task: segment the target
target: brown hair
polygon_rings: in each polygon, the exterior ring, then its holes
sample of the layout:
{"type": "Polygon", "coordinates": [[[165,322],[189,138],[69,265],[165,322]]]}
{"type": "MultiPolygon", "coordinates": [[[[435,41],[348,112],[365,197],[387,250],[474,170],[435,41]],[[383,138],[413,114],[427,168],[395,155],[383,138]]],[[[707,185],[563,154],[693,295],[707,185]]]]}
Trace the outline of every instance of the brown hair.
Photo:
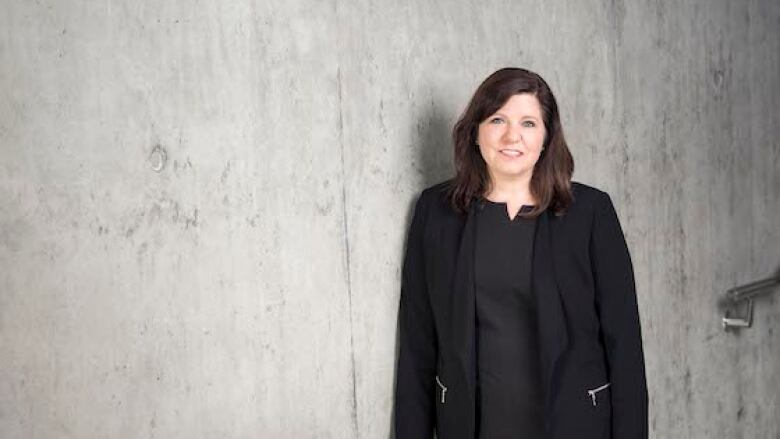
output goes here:
{"type": "Polygon", "coordinates": [[[572,201],[571,178],[574,168],[574,162],[565,140],[555,98],[547,83],[538,74],[522,68],[502,68],[487,77],[480,85],[454,127],[452,133],[456,174],[450,182],[447,196],[453,208],[462,215],[467,212],[472,202],[483,198],[490,188],[491,183],[486,164],[476,144],[479,123],[504,105],[509,98],[515,94],[530,93],[537,97],[541,105],[546,133],[543,149],[533,171],[529,190],[537,202],[533,209],[519,215],[523,217],[536,217],[549,207],[558,215],[563,214],[572,201]]]}

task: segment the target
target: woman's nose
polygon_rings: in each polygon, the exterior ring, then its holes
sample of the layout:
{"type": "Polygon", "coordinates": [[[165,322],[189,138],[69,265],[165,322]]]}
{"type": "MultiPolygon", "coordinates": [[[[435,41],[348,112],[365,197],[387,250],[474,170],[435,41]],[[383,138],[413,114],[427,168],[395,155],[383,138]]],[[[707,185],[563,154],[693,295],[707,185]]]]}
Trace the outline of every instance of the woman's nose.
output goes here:
{"type": "Polygon", "coordinates": [[[514,143],[522,140],[521,128],[519,124],[516,125],[508,124],[506,130],[504,134],[505,140],[508,142],[514,143]]]}

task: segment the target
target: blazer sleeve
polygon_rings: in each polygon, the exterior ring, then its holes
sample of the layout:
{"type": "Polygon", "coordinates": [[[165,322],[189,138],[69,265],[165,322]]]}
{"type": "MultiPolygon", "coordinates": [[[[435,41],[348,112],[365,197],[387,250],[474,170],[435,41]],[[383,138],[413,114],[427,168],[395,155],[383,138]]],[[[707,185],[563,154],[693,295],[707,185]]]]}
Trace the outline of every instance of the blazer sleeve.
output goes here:
{"type": "Polygon", "coordinates": [[[609,368],[612,415],[612,439],[646,439],[648,435],[647,394],[645,367],[632,261],[618,217],[610,197],[607,193],[601,191],[594,215],[593,230],[590,248],[592,265],[596,287],[596,301],[609,368]]]}
{"type": "Polygon", "coordinates": [[[413,439],[432,439],[435,422],[435,391],[434,387],[437,357],[437,343],[434,322],[426,284],[423,234],[426,211],[423,192],[416,202],[413,217],[408,234],[402,274],[398,322],[399,328],[399,354],[396,373],[395,406],[395,414],[394,425],[396,438],[413,439]]]}

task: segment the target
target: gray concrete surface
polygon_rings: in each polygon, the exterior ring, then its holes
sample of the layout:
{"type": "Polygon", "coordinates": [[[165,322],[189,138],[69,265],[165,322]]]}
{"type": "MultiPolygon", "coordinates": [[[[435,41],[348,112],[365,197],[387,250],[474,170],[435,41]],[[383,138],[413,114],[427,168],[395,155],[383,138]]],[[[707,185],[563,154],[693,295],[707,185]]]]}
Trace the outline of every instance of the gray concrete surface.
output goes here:
{"type": "Polygon", "coordinates": [[[780,4],[776,1],[425,2],[77,1],[3,1],[0,20],[0,438],[387,438],[390,432],[400,266],[411,201],[421,188],[451,175],[449,129],[479,81],[499,66],[525,66],[541,73],[556,91],[576,163],[575,179],[611,192],[633,254],[644,333],[653,438],[780,438],[780,300],[770,297],[757,303],[754,326],[735,335],[721,331],[717,298],[729,287],[772,274],[780,264],[780,4]]]}

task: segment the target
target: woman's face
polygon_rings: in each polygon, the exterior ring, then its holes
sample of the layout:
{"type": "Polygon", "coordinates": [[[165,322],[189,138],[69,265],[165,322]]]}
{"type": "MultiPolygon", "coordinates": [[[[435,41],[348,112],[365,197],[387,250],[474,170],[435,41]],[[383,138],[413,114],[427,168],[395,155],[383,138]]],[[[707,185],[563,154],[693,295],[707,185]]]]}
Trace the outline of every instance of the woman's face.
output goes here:
{"type": "Polygon", "coordinates": [[[531,177],[535,165],[539,158],[544,141],[546,131],[543,120],[541,106],[535,95],[526,93],[512,95],[503,106],[479,124],[477,141],[482,156],[486,163],[491,179],[504,178],[531,177]]]}

